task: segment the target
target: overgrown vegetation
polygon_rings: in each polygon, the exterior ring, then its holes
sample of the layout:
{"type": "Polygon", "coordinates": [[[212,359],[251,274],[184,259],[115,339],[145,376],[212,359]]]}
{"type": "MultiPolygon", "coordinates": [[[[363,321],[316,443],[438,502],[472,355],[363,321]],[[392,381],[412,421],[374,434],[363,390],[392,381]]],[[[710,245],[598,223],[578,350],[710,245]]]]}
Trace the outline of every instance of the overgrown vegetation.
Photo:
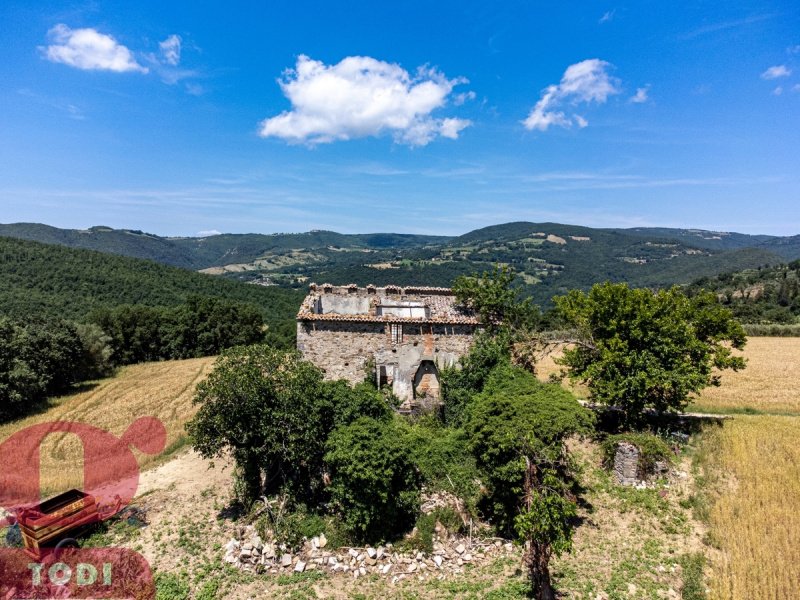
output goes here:
{"type": "Polygon", "coordinates": [[[657,461],[671,461],[674,455],[670,446],[664,439],[651,433],[643,432],[625,432],[625,433],[608,436],[602,443],[603,459],[607,468],[613,466],[617,445],[622,442],[630,443],[638,449],[640,465],[643,471],[650,472],[657,461]]]}

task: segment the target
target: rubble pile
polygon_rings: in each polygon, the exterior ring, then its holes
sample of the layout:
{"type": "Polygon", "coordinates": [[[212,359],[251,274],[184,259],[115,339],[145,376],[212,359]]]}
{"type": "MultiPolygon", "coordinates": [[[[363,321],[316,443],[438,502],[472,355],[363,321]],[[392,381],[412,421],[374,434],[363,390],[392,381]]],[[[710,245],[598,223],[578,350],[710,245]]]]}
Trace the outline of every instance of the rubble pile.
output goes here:
{"type": "Polygon", "coordinates": [[[224,547],[224,561],[244,570],[260,573],[284,574],[294,572],[299,573],[315,570],[322,570],[355,578],[373,574],[391,578],[393,583],[408,577],[426,578],[431,577],[442,579],[451,574],[463,573],[466,565],[483,563],[501,556],[514,553],[514,547],[510,542],[496,538],[486,539],[474,539],[458,536],[435,536],[432,555],[422,552],[399,552],[390,544],[374,547],[345,547],[334,549],[328,547],[328,541],[323,534],[307,541],[299,552],[290,552],[273,542],[262,540],[252,525],[238,529],[238,539],[232,538],[224,547]]]}

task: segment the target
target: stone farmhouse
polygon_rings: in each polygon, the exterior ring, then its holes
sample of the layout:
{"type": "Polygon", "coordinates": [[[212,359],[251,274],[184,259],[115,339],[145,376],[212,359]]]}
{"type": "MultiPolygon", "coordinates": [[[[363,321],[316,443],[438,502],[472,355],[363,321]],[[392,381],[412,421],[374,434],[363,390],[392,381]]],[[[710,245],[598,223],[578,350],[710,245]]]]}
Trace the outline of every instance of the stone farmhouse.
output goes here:
{"type": "Polygon", "coordinates": [[[306,359],[323,369],[327,379],[345,379],[352,383],[364,381],[367,367],[379,386],[390,386],[395,395],[403,401],[403,408],[412,410],[431,407],[439,402],[439,370],[454,363],[469,350],[480,322],[476,314],[457,303],[451,289],[436,287],[367,286],[362,288],[352,284],[347,286],[319,285],[312,283],[297,316],[297,347],[306,359]]]}

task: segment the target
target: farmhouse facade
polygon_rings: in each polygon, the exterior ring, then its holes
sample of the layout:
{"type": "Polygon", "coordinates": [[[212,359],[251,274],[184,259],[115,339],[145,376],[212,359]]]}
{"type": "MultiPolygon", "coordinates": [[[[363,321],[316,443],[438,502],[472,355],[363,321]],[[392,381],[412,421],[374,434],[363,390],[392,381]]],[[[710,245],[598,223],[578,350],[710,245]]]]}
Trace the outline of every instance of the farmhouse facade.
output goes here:
{"type": "Polygon", "coordinates": [[[327,379],[345,379],[352,383],[363,381],[368,374],[380,386],[390,386],[395,395],[403,401],[406,408],[424,408],[439,402],[439,369],[452,365],[469,350],[480,322],[473,312],[458,304],[451,289],[436,287],[367,286],[362,288],[353,284],[346,286],[312,284],[297,316],[297,347],[304,357],[324,370],[327,379]]]}

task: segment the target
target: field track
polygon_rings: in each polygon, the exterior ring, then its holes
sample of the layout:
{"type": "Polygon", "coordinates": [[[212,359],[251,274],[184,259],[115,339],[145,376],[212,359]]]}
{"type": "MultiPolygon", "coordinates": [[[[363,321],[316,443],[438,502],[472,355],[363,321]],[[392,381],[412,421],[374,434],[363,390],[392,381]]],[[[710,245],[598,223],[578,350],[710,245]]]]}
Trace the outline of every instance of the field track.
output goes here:
{"type": "MultiPolygon", "coordinates": [[[[195,387],[210,371],[215,357],[206,358],[140,364],[122,368],[116,376],[92,384],[90,389],[53,400],[46,411],[0,427],[0,441],[27,426],[47,421],[76,421],[102,428],[117,436],[121,435],[133,421],[142,416],[152,416],[162,420],[167,430],[167,446],[165,452],[156,456],[137,454],[141,467],[146,468],[184,443],[184,424],[196,411],[191,402],[195,387]]],[[[57,433],[47,436],[41,448],[41,489],[44,497],[82,484],[83,447],[75,434],[57,433]]]]}

